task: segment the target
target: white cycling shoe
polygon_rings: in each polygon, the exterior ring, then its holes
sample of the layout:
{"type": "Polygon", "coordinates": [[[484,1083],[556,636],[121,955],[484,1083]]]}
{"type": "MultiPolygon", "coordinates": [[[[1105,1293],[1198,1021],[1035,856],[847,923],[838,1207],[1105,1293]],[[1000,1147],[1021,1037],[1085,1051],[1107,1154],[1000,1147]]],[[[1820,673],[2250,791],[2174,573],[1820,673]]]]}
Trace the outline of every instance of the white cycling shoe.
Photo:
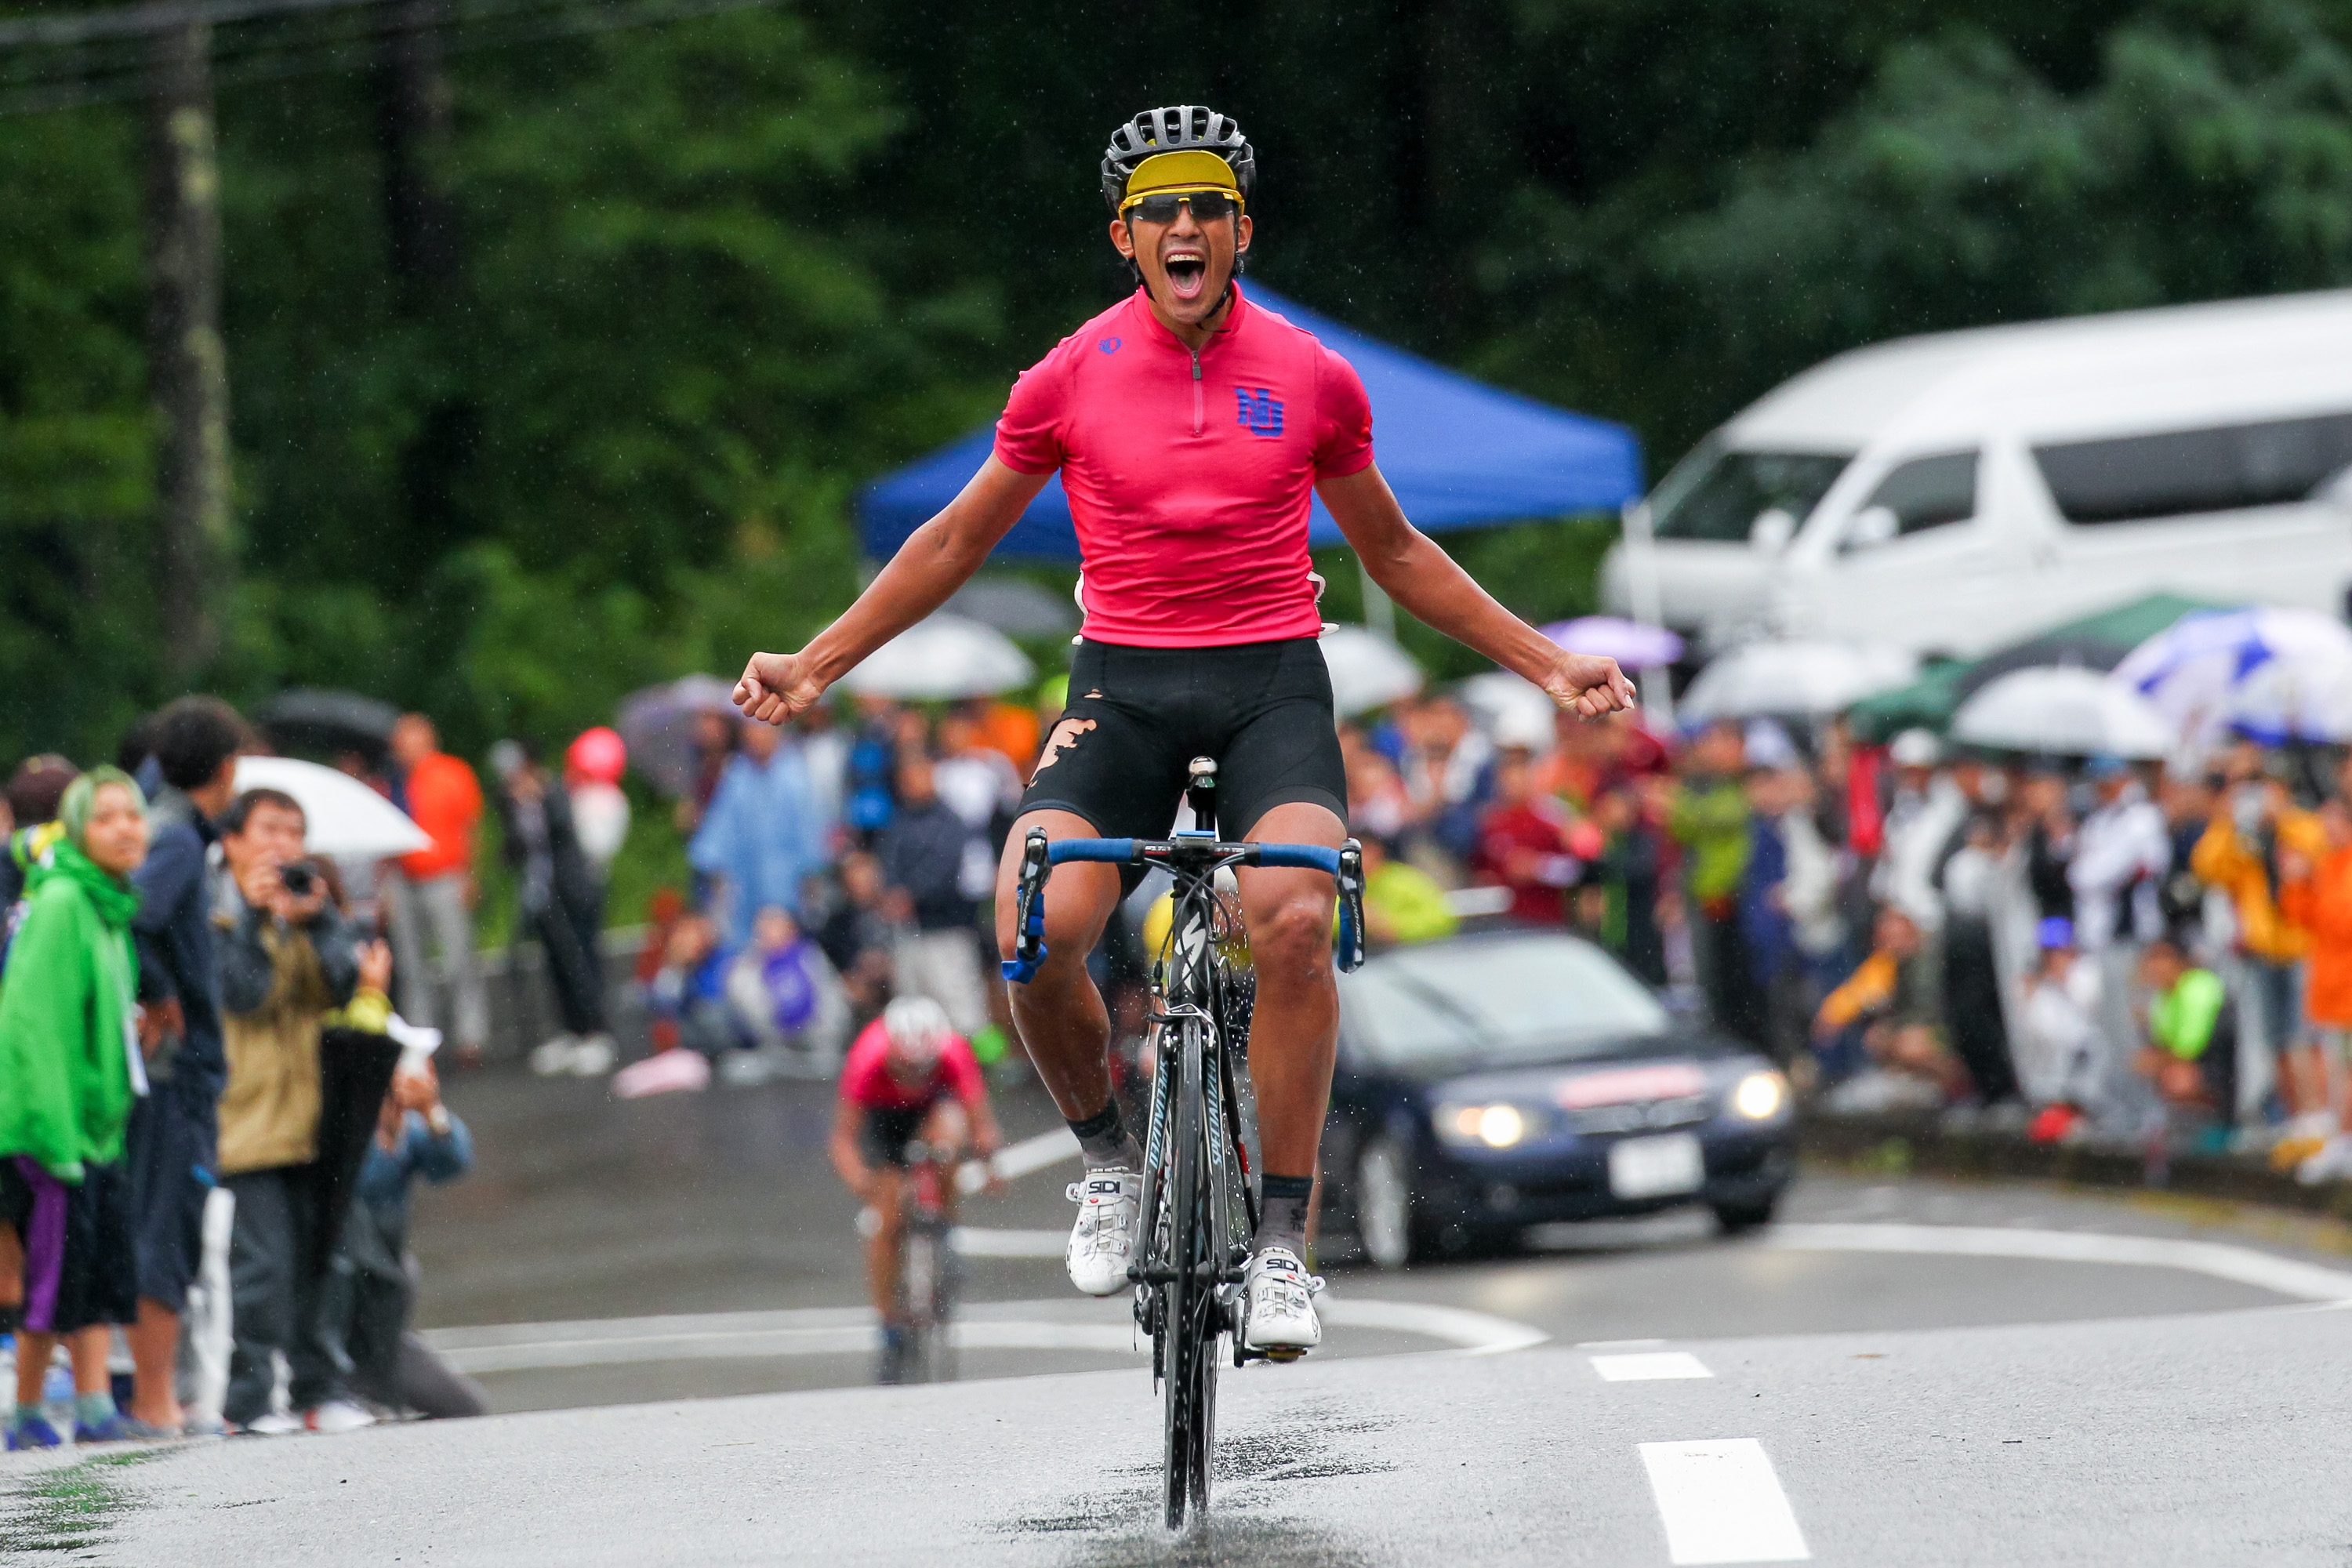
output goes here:
{"type": "Polygon", "coordinates": [[[1083,1180],[1069,1184],[1066,1194],[1081,1206],[1066,1250],[1066,1262],[1072,1285],[1086,1294],[1097,1297],[1113,1295],[1129,1285],[1128,1271],[1132,1261],[1142,1182],[1139,1173],[1119,1166],[1090,1171],[1083,1180]]]}
{"type": "Polygon", "coordinates": [[[1244,1348],[1279,1360],[1292,1360],[1320,1344],[1320,1325],[1311,1299],[1325,1288],[1323,1279],[1307,1274],[1298,1258],[1286,1247],[1268,1247],[1252,1257],[1244,1276],[1245,1313],[1244,1348]]]}

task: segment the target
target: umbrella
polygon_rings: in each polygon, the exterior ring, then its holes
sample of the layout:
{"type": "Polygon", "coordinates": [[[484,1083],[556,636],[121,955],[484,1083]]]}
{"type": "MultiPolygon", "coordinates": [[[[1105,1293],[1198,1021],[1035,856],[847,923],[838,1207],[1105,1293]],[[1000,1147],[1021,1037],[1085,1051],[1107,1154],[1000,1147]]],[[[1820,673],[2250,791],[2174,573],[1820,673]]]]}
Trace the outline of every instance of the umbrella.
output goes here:
{"type": "Polygon", "coordinates": [[[664,794],[673,798],[682,796],[692,787],[696,774],[695,740],[700,714],[716,712],[732,720],[738,713],[731,700],[732,685],[709,675],[695,674],[630,694],[619,706],[615,724],[625,743],[629,762],[664,794]]]}
{"type": "Polygon", "coordinates": [[[991,626],[1012,637],[1047,637],[1069,635],[1076,627],[1076,602],[1066,595],[1056,595],[1027,580],[1016,577],[985,576],[970,581],[953,594],[942,607],[946,612],[991,626]]]}
{"type": "Polygon", "coordinates": [[[2339,742],[2352,736],[2352,631],[2325,618],[2296,645],[2258,663],[2233,689],[2224,705],[2223,717],[2231,728],[2265,744],[2277,745],[2290,742],[2339,742]]]}
{"type": "Polygon", "coordinates": [[[1497,670],[1465,679],[1456,689],[1461,700],[1490,737],[1502,743],[1528,743],[1539,735],[1548,737],[1553,733],[1557,705],[1538,688],[1510,671],[1497,670]]]}
{"type": "Polygon", "coordinates": [[[310,853],[334,858],[372,858],[400,855],[430,847],[431,840],[404,812],[362,782],[330,767],[289,758],[246,756],[236,761],[236,789],[272,788],[291,796],[301,806],[306,821],[306,843],[310,853]]]}
{"type": "Polygon", "coordinates": [[[1542,628],[1543,635],[1569,652],[1613,658],[1626,669],[1649,669],[1670,666],[1683,656],[1685,640],[1667,628],[1617,617],[1594,616],[1551,624],[1542,628]]]}
{"type": "Polygon", "coordinates": [[[1344,717],[1389,705],[1421,690],[1424,677],[1411,657],[1391,639],[1360,626],[1334,626],[1324,636],[1320,644],[1329,672],[1336,713],[1344,717]]]}
{"type": "Polygon", "coordinates": [[[2070,756],[2104,754],[2139,759],[2161,758],[2174,748],[2174,731],[2162,712],[2124,683],[2092,670],[2076,668],[2035,668],[2011,671],[1991,682],[1958,708],[1951,731],[1954,739],[1990,749],[2070,756]]]}
{"type": "Polygon", "coordinates": [[[989,695],[1028,684],[1035,676],[1033,664],[1002,632],[975,621],[942,612],[932,615],[883,646],[846,675],[840,684],[855,694],[905,700],[950,700],[989,695]]]}
{"type": "Polygon", "coordinates": [[[1966,667],[1954,679],[1956,696],[1963,701],[2000,677],[2018,668],[2077,667],[2102,672],[2113,669],[2131,650],[2129,646],[2097,637],[2055,632],[2032,638],[1988,656],[1966,667]]]}
{"type": "Polygon", "coordinates": [[[272,698],[256,711],[256,721],[274,747],[282,752],[312,752],[331,755],[356,750],[373,763],[381,763],[386,755],[391,732],[401,714],[390,704],[348,691],[291,689],[272,698]]]}
{"type": "Polygon", "coordinates": [[[1824,716],[1837,713],[1864,697],[1906,684],[1917,672],[1916,657],[1902,650],[1821,641],[1747,644],[1718,656],[1698,675],[1678,706],[1683,718],[1703,721],[1778,715],[1824,716]]]}
{"type": "Polygon", "coordinates": [[[2308,609],[2263,607],[2191,614],[2137,647],[2115,669],[2115,678],[2156,704],[2186,744],[2202,750],[2216,742],[2231,721],[2240,688],[2267,666],[2281,665],[2265,675],[2254,696],[2254,729],[2265,719],[2291,727],[2297,707],[2352,658],[2352,632],[2328,616],[2308,609]]]}

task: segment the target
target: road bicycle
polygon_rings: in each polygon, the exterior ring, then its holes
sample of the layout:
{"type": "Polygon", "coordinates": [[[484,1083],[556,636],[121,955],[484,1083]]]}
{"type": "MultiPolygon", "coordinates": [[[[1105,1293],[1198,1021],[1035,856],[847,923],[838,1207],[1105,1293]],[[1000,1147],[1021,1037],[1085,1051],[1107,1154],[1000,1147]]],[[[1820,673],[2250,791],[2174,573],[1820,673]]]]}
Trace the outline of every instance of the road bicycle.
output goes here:
{"type": "Polygon", "coordinates": [[[952,1226],[944,1196],[958,1163],[954,1149],[912,1141],[907,1146],[908,1189],[900,1235],[897,1291],[898,1322],[902,1332],[892,1365],[885,1368],[884,1381],[908,1383],[954,1381],[957,1374],[952,1320],[962,1268],[952,1244],[952,1226]]]}
{"type": "Polygon", "coordinates": [[[1136,1287],[1135,1319],[1153,1342],[1153,1375],[1164,1400],[1163,1501],[1168,1529],[1206,1513],[1210,1496],[1217,1370],[1226,1339],[1236,1367],[1256,1355],[1243,1349],[1243,1283],[1259,1207],[1242,1127],[1239,1089],[1255,981],[1237,902],[1219,887],[1219,873],[1232,868],[1287,867],[1323,870],[1336,879],[1340,895],[1339,964],[1350,971],[1363,962],[1361,849],[1352,838],[1341,847],[1221,841],[1214,831],[1215,762],[1195,758],[1185,794],[1194,825],[1164,840],[1048,837],[1034,827],[1026,837],[1016,897],[1016,952],[1003,964],[1008,980],[1026,984],[1045,956],[1044,895],[1052,867],[1074,861],[1162,868],[1173,876],[1173,917],[1167,949],[1153,964],[1151,1026],[1157,1048],[1144,1159],[1139,1247],[1128,1276],[1136,1287]]]}

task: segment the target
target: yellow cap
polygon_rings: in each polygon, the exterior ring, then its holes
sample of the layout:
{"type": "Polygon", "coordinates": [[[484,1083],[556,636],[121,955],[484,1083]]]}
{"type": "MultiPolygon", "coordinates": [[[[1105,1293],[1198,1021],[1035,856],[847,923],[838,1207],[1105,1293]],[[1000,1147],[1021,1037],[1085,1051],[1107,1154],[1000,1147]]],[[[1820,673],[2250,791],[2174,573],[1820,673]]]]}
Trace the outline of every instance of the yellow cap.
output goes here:
{"type": "Polygon", "coordinates": [[[1239,197],[1239,185],[1229,164],[1220,155],[1196,149],[1156,154],[1143,161],[1129,178],[1121,211],[1148,195],[1171,192],[1221,190],[1239,197]]]}

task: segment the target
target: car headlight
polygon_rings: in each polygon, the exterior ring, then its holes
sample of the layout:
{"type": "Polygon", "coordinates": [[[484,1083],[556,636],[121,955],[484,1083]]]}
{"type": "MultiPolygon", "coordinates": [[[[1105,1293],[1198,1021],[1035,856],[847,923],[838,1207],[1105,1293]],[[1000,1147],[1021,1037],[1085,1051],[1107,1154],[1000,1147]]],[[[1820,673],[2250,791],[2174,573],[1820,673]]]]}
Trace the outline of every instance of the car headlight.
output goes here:
{"type": "Polygon", "coordinates": [[[1503,1149],[1517,1146],[1539,1131],[1542,1122],[1541,1112],[1507,1102],[1491,1103],[1444,1105],[1439,1107],[1433,1121],[1441,1140],[1453,1145],[1503,1149]]]}
{"type": "Polygon", "coordinates": [[[1788,1103],[1788,1080],[1778,1071],[1762,1071],[1749,1074],[1739,1081],[1730,1098],[1731,1108],[1740,1115],[1750,1120],[1764,1121],[1778,1115],[1788,1103]]]}

